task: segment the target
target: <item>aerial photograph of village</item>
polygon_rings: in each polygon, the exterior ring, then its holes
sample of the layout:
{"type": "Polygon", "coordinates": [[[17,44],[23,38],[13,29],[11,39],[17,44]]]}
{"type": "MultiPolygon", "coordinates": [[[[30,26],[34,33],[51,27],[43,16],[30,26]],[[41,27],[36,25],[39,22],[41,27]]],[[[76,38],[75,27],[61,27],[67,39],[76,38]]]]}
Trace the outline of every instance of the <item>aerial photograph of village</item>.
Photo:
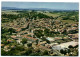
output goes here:
{"type": "Polygon", "coordinates": [[[74,3],[72,2],[9,2],[5,1],[7,2],[1,2],[1,56],[78,56],[79,50],[78,51],[79,47],[79,34],[78,36],[79,32],[79,3],[75,2],[74,3]]]}

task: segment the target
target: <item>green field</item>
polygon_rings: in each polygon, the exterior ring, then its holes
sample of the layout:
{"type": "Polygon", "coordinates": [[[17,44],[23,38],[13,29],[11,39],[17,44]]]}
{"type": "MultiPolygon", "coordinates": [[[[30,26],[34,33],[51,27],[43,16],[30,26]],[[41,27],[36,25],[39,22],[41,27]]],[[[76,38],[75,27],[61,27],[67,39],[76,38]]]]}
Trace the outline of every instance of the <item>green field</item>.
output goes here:
{"type": "Polygon", "coordinates": [[[49,13],[43,13],[49,16],[56,17],[61,15],[57,13],[56,14],[54,13],[55,14],[49,13]]]}
{"type": "Polygon", "coordinates": [[[18,13],[10,10],[8,11],[7,9],[6,11],[2,11],[2,13],[7,14],[12,14],[16,15],[20,13],[18,13]]]}

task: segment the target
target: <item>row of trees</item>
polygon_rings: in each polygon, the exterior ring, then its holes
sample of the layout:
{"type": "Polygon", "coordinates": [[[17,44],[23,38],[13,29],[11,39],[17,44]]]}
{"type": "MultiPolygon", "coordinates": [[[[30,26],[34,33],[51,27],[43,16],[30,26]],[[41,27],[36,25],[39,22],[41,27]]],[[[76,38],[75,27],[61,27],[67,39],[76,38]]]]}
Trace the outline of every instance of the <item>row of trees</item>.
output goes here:
{"type": "Polygon", "coordinates": [[[21,14],[19,14],[21,18],[22,17],[25,17],[30,19],[34,19],[47,18],[53,18],[53,17],[45,15],[46,14],[35,12],[37,11],[30,11],[32,12],[26,11],[22,10],[24,11],[19,11],[17,12],[21,14]]]}
{"type": "Polygon", "coordinates": [[[2,14],[2,18],[9,18],[7,19],[2,19],[2,22],[6,22],[6,20],[9,21],[7,20],[12,21],[15,19],[20,18],[26,17],[24,18],[33,19],[38,19],[45,18],[49,18],[53,19],[53,17],[52,16],[48,16],[42,13],[39,13],[35,11],[28,12],[30,11],[26,11],[22,10],[24,11],[18,11],[19,14],[13,15],[15,14],[2,14]]]}
{"type": "Polygon", "coordinates": [[[63,49],[65,50],[61,49],[60,52],[61,53],[65,55],[68,54],[68,56],[78,56],[78,50],[74,48],[79,48],[78,47],[78,45],[77,45],[73,47],[71,44],[68,48],[70,49],[63,49]]]}

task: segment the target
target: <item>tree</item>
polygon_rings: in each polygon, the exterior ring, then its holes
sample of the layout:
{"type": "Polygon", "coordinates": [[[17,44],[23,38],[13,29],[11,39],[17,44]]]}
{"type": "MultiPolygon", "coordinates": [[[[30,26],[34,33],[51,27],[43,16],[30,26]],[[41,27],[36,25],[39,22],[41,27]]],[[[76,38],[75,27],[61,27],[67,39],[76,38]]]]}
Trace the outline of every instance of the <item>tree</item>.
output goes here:
{"type": "Polygon", "coordinates": [[[68,50],[65,50],[61,49],[60,52],[61,53],[66,55],[67,51],[68,50]]]}
{"type": "Polygon", "coordinates": [[[41,30],[35,30],[34,34],[39,38],[42,36],[44,36],[42,33],[44,32],[41,30]]]}
{"type": "Polygon", "coordinates": [[[43,36],[42,40],[45,41],[50,44],[50,41],[48,40],[44,37],[43,36]]]}
{"type": "Polygon", "coordinates": [[[73,48],[73,46],[71,45],[69,45],[68,48],[73,48]]]}
{"type": "Polygon", "coordinates": [[[1,27],[1,33],[3,34],[9,31],[8,30],[7,28],[6,28],[1,27]]]}
{"type": "Polygon", "coordinates": [[[16,46],[16,48],[12,48],[11,50],[15,50],[24,51],[24,47],[22,46],[16,46]]]}
{"type": "Polygon", "coordinates": [[[25,45],[23,44],[27,43],[27,39],[25,38],[22,39],[22,44],[25,45]]]}
{"type": "Polygon", "coordinates": [[[71,52],[69,48],[67,51],[69,54],[71,52]]]}
{"type": "Polygon", "coordinates": [[[49,33],[50,30],[49,29],[45,29],[44,32],[45,34],[49,33]]]}
{"type": "Polygon", "coordinates": [[[75,46],[73,47],[76,48],[79,46],[77,45],[75,46]]]}
{"type": "Polygon", "coordinates": [[[3,41],[3,44],[8,45],[6,44],[10,44],[6,41],[3,41]]]}
{"type": "Polygon", "coordinates": [[[46,49],[43,53],[43,55],[49,55],[47,50],[46,49]]]}
{"type": "Polygon", "coordinates": [[[30,47],[32,46],[32,43],[29,43],[27,44],[29,48],[30,47]]]}
{"type": "Polygon", "coordinates": [[[39,41],[37,38],[36,42],[38,45],[38,41],[39,41]]]}
{"type": "Polygon", "coordinates": [[[40,53],[32,53],[28,56],[40,56],[40,53]]]}
{"type": "Polygon", "coordinates": [[[15,29],[11,28],[10,29],[9,27],[8,32],[10,32],[10,36],[12,33],[16,33],[15,29]]]}
{"type": "Polygon", "coordinates": [[[63,48],[62,50],[61,48],[60,53],[64,54],[63,48]]]}
{"type": "Polygon", "coordinates": [[[27,56],[32,53],[32,48],[28,48],[24,54],[22,55],[27,55],[27,56]]]}
{"type": "Polygon", "coordinates": [[[1,55],[4,56],[6,55],[6,53],[2,48],[1,50],[1,55]]]}
{"type": "Polygon", "coordinates": [[[65,30],[61,33],[65,35],[67,34],[67,31],[65,30]]]}

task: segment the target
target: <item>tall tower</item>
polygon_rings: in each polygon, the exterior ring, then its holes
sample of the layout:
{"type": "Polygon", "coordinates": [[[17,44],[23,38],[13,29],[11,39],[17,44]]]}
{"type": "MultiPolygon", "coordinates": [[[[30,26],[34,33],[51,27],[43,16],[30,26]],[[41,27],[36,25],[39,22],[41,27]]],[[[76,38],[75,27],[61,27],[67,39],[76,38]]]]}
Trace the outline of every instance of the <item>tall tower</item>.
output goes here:
{"type": "Polygon", "coordinates": [[[31,31],[32,34],[31,35],[33,39],[33,28],[31,31]]]}

